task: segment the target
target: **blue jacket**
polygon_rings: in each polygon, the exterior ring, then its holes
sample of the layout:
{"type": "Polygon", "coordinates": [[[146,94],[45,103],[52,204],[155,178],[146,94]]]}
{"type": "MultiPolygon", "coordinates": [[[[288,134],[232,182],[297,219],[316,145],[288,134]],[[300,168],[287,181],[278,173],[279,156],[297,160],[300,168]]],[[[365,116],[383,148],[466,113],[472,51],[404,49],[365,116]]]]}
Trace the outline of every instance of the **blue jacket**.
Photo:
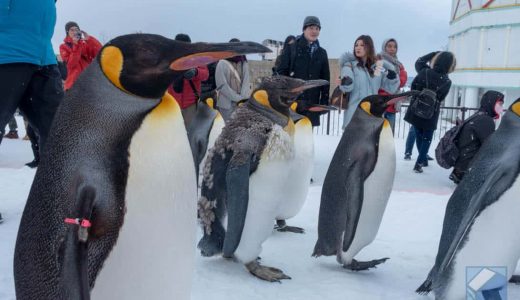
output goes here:
{"type": "Polygon", "coordinates": [[[54,0],[0,0],[0,64],[13,63],[29,63],[42,66],[56,64],[56,59],[51,42],[56,21],[56,9],[54,0]]]}

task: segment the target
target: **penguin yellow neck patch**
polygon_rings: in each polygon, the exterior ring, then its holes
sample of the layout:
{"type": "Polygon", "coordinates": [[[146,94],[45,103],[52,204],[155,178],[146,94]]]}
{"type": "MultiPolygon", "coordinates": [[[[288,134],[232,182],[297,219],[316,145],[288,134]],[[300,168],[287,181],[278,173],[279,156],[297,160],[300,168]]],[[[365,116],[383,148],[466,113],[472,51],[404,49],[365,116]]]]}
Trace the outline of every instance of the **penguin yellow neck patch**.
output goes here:
{"type": "Polygon", "coordinates": [[[264,106],[272,109],[272,107],[269,101],[267,92],[264,90],[259,90],[253,94],[253,98],[262,105],[264,106]]]}
{"type": "Polygon", "coordinates": [[[363,110],[370,115],[371,115],[370,108],[371,110],[371,106],[370,102],[366,101],[364,103],[363,101],[360,105],[363,110]]]}
{"type": "Polygon", "coordinates": [[[383,127],[390,127],[390,125],[389,121],[385,118],[384,120],[383,127]]]}
{"type": "Polygon", "coordinates": [[[170,118],[174,116],[180,115],[180,108],[177,102],[172,95],[171,96],[167,91],[162,98],[160,103],[151,111],[149,115],[152,120],[157,120],[166,118],[170,118]]]}
{"type": "Polygon", "coordinates": [[[215,109],[214,104],[214,99],[212,98],[207,98],[206,101],[207,105],[213,109],[215,109]]]}
{"type": "Polygon", "coordinates": [[[123,88],[121,84],[120,79],[121,72],[123,68],[123,55],[120,49],[114,46],[109,46],[104,48],[101,54],[100,60],[101,64],[101,68],[106,77],[117,87],[122,90],[128,92],[123,88]]]}
{"type": "Polygon", "coordinates": [[[290,117],[287,124],[284,128],[284,132],[285,130],[290,136],[294,136],[295,130],[295,125],[292,119],[290,117]]]}
{"type": "Polygon", "coordinates": [[[520,102],[516,102],[518,103],[513,104],[512,108],[511,108],[513,112],[519,116],[520,116],[520,102]]]}

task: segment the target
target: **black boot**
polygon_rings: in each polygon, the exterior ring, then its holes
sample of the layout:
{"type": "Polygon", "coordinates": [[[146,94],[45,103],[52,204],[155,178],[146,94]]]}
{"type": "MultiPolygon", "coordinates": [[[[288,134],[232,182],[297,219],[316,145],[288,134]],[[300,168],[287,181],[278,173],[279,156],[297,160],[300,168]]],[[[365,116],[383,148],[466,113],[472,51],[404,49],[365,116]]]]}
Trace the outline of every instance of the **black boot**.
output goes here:
{"type": "Polygon", "coordinates": [[[34,158],[34,160],[28,163],[25,165],[31,168],[35,168],[38,166],[40,158],[39,149],[39,145],[36,143],[31,143],[31,147],[33,152],[34,158]]]}
{"type": "Polygon", "coordinates": [[[414,172],[419,173],[423,173],[423,170],[421,164],[416,163],[413,169],[414,172]]]}

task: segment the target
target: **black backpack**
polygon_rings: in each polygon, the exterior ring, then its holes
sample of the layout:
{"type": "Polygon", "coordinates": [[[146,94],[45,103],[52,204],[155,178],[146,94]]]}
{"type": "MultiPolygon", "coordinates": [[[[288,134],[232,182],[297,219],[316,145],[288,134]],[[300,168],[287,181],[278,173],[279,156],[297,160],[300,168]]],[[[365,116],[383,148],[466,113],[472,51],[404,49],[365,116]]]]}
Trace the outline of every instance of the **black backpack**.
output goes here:
{"type": "Polygon", "coordinates": [[[437,92],[449,82],[449,81],[445,83],[439,87],[435,90],[429,89],[428,78],[428,70],[429,69],[425,70],[426,82],[426,87],[422,89],[419,93],[410,95],[410,105],[409,109],[411,113],[420,118],[429,120],[434,116],[435,112],[438,109],[440,101],[437,98],[437,92]]]}
{"type": "Polygon", "coordinates": [[[482,113],[478,112],[463,122],[455,126],[446,132],[444,136],[440,140],[435,150],[435,154],[438,165],[446,169],[449,169],[454,166],[459,156],[459,150],[457,146],[457,138],[463,127],[468,121],[481,114],[482,113]]]}

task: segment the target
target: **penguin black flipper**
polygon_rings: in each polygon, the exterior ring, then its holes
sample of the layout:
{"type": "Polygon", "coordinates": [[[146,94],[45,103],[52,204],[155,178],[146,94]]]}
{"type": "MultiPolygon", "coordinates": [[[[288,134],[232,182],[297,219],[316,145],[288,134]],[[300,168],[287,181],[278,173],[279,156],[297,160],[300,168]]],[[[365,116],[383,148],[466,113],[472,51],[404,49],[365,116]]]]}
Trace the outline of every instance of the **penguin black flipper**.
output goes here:
{"type": "Polygon", "coordinates": [[[244,226],[246,217],[249,198],[249,180],[251,161],[254,156],[249,152],[242,152],[238,153],[234,153],[226,173],[227,207],[228,216],[227,229],[224,241],[223,253],[224,257],[232,257],[239,244],[244,226]]]}
{"type": "Polygon", "coordinates": [[[439,285],[438,281],[442,273],[448,270],[458,250],[462,248],[466,242],[474,221],[485,208],[497,201],[516,180],[520,171],[520,158],[517,153],[520,148],[520,140],[512,137],[511,132],[519,132],[519,127],[518,116],[508,111],[504,116],[499,129],[487,139],[473,160],[472,167],[458,186],[448,201],[436,261],[426,280],[416,292],[421,293],[427,293],[439,285]],[[488,176],[482,174],[489,174],[488,176]]]}
{"type": "Polygon", "coordinates": [[[358,112],[354,114],[353,121],[349,123],[350,128],[345,130],[331,162],[324,181],[321,200],[318,227],[318,239],[312,256],[331,255],[336,255],[339,251],[348,249],[355,235],[363,201],[364,187],[364,182],[374,169],[377,159],[377,146],[379,139],[379,133],[383,125],[383,119],[370,116],[358,107],[358,112]],[[341,236],[344,231],[343,246],[341,236]],[[355,140],[360,142],[351,143],[355,140]]]}
{"type": "Polygon", "coordinates": [[[76,203],[76,208],[73,214],[76,218],[65,219],[66,223],[73,225],[68,228],[66,236],[59,250],[60,255],[63,255],[63,263],[64,267],[62,268],[63,276],[68,283],[64,285],[66,290],[64,292],[69,299],[90,300],[90,291],[88,271],[88,231],[91,225],[91,218],[96,196],[95,188],[91,186],[80,186],[76,203]]]}

